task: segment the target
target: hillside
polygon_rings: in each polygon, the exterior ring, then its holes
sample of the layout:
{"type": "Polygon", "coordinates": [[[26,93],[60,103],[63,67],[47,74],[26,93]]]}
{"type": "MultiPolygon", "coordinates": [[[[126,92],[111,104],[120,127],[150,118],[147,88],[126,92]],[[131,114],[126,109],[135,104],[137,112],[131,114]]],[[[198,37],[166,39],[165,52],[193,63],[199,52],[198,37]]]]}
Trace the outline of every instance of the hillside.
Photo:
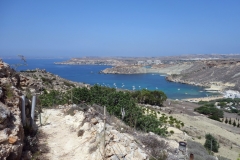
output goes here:
{"type": "Polygon", "coordinates": [[[214,90],[222,90],[227,89],[240,90],[240,83],[239,79],[240,75],[240,61],[232,60],[216,60],[212,61],[203,61],[195,62],[195,63],[191,68],[184,70],[179,74],[169,75],[166,79],[170,81],[196,85],[208,87],[212,88],[214,90]]]}

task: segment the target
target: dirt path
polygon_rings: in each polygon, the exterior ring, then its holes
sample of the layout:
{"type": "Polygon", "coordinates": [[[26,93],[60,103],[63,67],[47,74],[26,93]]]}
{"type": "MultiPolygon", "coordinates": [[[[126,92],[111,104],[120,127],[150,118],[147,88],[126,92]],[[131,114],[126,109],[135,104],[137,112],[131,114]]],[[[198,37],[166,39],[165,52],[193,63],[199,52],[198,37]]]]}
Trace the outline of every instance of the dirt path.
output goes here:
{"type": "Polygon", "coordinates": [[[67,124],[68,122],[67,116],[65,117],[62,115],[61,110],[51,109],[47,109],[49,110],[44,110],[44,112],[42,115],[42,122],[44,125],[39,129],[46,134],[47,139],[42,139],[41,138],[40,143],[44,143],[48,146],[49,150],[49,152],[45,155],[47,159],[54,160],[68,160],[66,159],[77,160],[84,159],[84,155],[81,147],[83,143],[80,138],[77,137],[76,131],[75,131],[67,124]]]}

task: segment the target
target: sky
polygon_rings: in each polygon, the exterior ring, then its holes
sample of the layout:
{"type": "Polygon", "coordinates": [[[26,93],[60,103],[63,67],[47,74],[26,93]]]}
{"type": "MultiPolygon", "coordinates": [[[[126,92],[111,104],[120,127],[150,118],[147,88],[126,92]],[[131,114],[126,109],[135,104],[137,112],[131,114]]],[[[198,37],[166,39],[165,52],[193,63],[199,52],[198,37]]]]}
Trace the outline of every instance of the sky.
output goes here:
{"type": "Polygon", "coordinates": [[[14,56],[20,54],[25,56],[62,57],[103,56],[163,56],[189,54],[208,54],[217,53],[221,54],[240,53],[240,0],[190,0],[125,0],[63,0],[24,0],[20,1],[6,0],[0,0],[0,56],[14,56]]]}

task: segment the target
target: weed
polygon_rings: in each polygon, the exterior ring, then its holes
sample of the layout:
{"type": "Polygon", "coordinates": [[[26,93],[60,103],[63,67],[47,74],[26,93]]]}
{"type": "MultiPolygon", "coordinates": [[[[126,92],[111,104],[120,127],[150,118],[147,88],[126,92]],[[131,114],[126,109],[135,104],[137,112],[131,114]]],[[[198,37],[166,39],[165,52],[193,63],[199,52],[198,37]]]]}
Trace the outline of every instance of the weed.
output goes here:
{"type": "Polygon", "coordinates": [[[11,85],[10,84],[6,84],[3,86],[3,90],[4,89],[6,93],[6,97],[9,99],[13,98],[14,94],[13,95],[13,90],[11,89],[11,85]]]}

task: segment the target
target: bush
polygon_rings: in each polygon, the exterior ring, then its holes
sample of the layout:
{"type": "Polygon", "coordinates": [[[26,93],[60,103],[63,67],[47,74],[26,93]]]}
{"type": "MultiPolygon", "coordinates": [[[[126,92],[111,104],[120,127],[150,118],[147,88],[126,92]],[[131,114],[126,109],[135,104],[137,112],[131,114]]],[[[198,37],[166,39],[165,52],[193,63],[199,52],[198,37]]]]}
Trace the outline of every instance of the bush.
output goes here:
{"type": "Polygon", "coordinates": [[[157,158],[157,160],[163,160],[167,159],[167,153],[163,151],[166,150],[170,147],[169,146],[168,143],[163,140],[161,140],[157,139],[154,135],[141,136],[141,135],[137,137],[141,142],[142,144],[146,146],[146,149],[150,151],[151,155],[155,157],[156,158],[151,158],[153,159],[157,158]]]}
{"type": "Polygon", "coordinates": [[[53,90],[48,93],[44,91],[44,94],[40,96],[41,105],[48,107],[55,105],[64,104],[68,103],[71,98],[71,93],[72,95],[73,103],[78,104],[84,102],[90,104],[97,104],[101,106],[105,106],[109,114],[114,115],[119,118],[123,120],[126,124],[133,128],[147,132],[151,132],[155,133],[159,135],[165,135],[167,130],[163,123],[162,119],[158,119],[156,111],[151,110],[146,115],[145,109],[137,105],[136,100],[133,96],[133,94],[127,91],[123,92],[124,91],[117,91],[113,88],[103,87],[95,85],[89,89],[85,87],[81,88],[73,88],[72,90],[65,93],[53,90]],[[123,117],[122,113],[123,108],[126,113],[123,117]]]}
{"type": "Polygon", "coordinates": [[[3,89],[7,98],[9,99],[13,98],[14,94],[12,88],[11,89],[11,84],[4,84],[3,87],[3,89]]]}
{"type": "Polygon", "coordinates": [[[207,104],[203,106],[201,106],[195,109],[194,110],[202,114],[210,116],[208,117],[214,120],[220,121],[220,118],[223,118],[223,111],[215,107],[213,103],[209,103],[211,104],[207,104]]]}
{"type": "Polygon", "coordinates": [[[157,105],[162,106],[164,101],[166,101],[167,97],[164,92],[160,91],[152,91],[144,89],[140,90],[142,91],[138,91],[132,92],[131,96],[135,99],[136,99],[138,103],[154,105],[157,105]]]}
{"type": "Polygon", "coordinates": [[[204,146],[206,148],[211,151],[216,152],[218,152],[219,146],[219,144],[215,138],[210,134],[206,134],[205,136],[206,140],[204,146]]]}
{"type": "Polygon", "coordinates": [[[196,142],[189,140],[187,141],[188,151],[189,156],[191,153],[194,154],[194,160],[215,160],[216,158],[214,156],[210,155],[209,154],[205,147],[204,146],[197,142],[196,142]]]}

